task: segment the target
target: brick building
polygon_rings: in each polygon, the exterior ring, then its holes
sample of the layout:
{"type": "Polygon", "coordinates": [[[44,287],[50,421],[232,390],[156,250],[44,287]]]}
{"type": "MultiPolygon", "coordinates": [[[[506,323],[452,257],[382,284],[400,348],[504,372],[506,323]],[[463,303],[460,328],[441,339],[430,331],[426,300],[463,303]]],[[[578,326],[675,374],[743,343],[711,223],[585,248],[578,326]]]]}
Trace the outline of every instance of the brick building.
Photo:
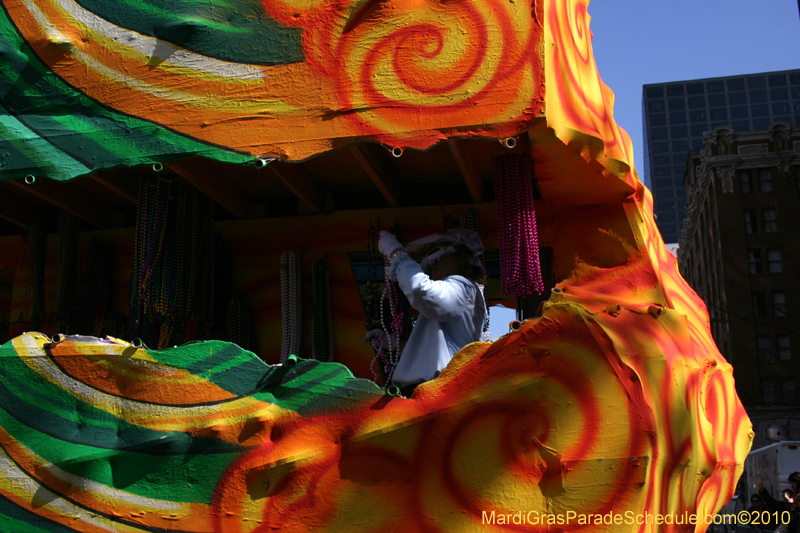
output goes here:
{"type": "Polygon", "coordinates": [[[724,125],[704,135],[705,150],[689,152],[684,182],[688,195],[679,259],[681,273],[704,300],[708,308],[712,334],[721,352],[733,364],[737,390],[757,429],[756,445],[763,443],[766,426],[782,426],[790,438],[800,438],[800,291],[800,130],[778,121],[767,130],[736,131],[724,125]]]}

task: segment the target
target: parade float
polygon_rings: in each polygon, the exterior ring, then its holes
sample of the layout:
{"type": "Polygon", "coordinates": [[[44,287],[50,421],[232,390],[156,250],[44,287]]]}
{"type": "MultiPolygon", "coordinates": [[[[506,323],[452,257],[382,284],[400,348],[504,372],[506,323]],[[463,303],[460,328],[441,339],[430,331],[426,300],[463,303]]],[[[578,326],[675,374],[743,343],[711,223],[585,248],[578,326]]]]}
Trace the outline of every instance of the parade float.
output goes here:
{"type": "Polygon", "coordinates": [[[10,340],[0,347],[0,530],[33,532],[500,531],[705,531],[709,518],[731,498],[752,440],[752,426],[735,392],[732,369],[712,341],[705,305],[682,278],[654,223],[651,195],[636,176],[630,139],[612,118],[613,95],[596,73],[586,0],[515,0],[209,1],[2,0],[0,15],[0,216],[26,229],[0,238],[1,255],[10,340]],[[517,307],[522,321],[498,340],[465,346],[439,377],[418,387],[408,399],[382,388],[399,354],[396,346],[363,342],[371,318],[389,333],[411,327],[401,298],[381,277],[374,231],[394,227],[406,242],[457,225],[479,230],[497,272],[487,298],[517,307]]]}

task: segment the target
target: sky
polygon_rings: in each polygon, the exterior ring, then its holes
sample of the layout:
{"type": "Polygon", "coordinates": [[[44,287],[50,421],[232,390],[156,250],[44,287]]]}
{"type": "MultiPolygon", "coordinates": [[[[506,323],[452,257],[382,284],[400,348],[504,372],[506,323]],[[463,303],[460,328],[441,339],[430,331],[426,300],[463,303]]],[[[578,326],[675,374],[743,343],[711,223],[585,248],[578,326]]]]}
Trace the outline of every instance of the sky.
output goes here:
{"type": "Polygon", "coordinates": [[[792,69],[800,68],[800,17],[797,0],[592,0],[589,5],[594,54],[600,76],[616,95],[614,115],[617,122],[632,138],[636,168],[644,182],[642,118],[641,114],[642,88],[644,84],[792,69]]]}

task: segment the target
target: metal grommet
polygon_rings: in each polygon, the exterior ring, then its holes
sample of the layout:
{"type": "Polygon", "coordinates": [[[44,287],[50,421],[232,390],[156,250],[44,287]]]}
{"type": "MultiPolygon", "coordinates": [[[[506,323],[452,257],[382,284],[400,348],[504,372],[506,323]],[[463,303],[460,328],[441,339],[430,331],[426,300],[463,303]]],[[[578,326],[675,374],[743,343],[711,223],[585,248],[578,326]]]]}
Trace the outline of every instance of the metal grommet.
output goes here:
{"type": "Polygon", "coordinates": [[[143,347],[143,343],[141,338],[134,338],[131,342],[131,346],[138,349],[143,347]]]}
{"type": "Polygon", "coordinates": [[[152,167],[153,171],[157,172],[161,172],[163,169],[164,168],[162,163],[158,162],[157,162],[152,165],[152,167]]]}
{"type": "Polygon", "coordinates": [[[283,364],[283,366],[285,366],[289,368],[295,367],[298,363],[298,359],[296,355],[294,354],[290,354],[286,359],[283,364]]]}
{"type": "Polygon", "coordinates": [[[517,143],[517,139],[514,137],[510,137],[500,140],[501,144],[502,144],[507,148],[512,149],[516,147],[517,143]]]}
{"type": "Polygon", "coordinates": [[[401,157],[403,155],[404,151],[402,147],[392,147],[390,151],[392,155],[393,156],[397,158],[401,157]]]}
{"type": "Polygon", "coordinates": [[[53,338],[53,342],[57,344],[63,342],[65,339],[66,341],[66,336],[64,334],[58,333],[60,334],[56,334],[53,338]]]}
{"type": "Polygon", "coordinates": [[[34,183],[35,183],[36,179],[34,175],[30,174],[25,176],[24,180],[26,184],[30,185],[34,183]]]}
{"type": "Polygon", "coordinates": [[[264,168],[265,167],[275,159],[273,158],[268,159],[266,158],[259,158],[254,161],[254,166],[258,169],[264,168]]]}
{"type": "Polygon", "coordinates": [[[400,388],[396,385],[390,385],[386,390],[386,394],[389,396],[393,397],[397,397],[401,396],[401,392],[400,388]]]}
{"type": "Polygon", "coordinates": [[[509,328],[510,330],[515,332],[520,330],[522,326],[523,322],[519,320],[514,320],[509,323],[509,328]]]}

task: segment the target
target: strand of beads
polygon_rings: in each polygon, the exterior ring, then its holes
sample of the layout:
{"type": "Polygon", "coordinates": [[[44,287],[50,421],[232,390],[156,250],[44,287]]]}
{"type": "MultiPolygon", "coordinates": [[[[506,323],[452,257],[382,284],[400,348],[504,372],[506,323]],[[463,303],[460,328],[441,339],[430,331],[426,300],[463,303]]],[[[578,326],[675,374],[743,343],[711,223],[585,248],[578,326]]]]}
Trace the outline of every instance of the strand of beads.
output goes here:
{"type": "Polygon", "coordinates": [[[226,330],[229,340],[246,350],[254,351],[254,334],[252,309],[246,301],[238,299],[232,299],[229,306],[226,317],[226,330]]]}
{"type": "Polygon", "coordinates": [[[300,284],[300,264],[296,255],[291,251],[282,252],[281,259],[282,335],[281,362],[285,362],[287,357],[291,354],[299,354],[301,346],[302,332],[302,304],[301,300],[302,296],[300,284]]]}
{"type": "MultiPolygon", "coordinates": [[[[480,214],[476,208],[470,207],[460,214],[459,219],[459,224],[461,228],[468,229],[475,232],[479,235],[481,235],[481,221],[480,214]]],[[[487,311],[482,330],[486,341],[490,338],[490,319],[489,314],[487,311]]],[[[489,302],[488,297],[487,286],[483,285],[483,290],[484,302],[489,302]]],[[[484,253],[478,257],[485,271],[485,264],[484,253]]]]}
{"type": "MultiPolygon", "coordinates": [[[[381,304],[381,325],[385,333],[384,365],[387,382],[391,380],[394,371],[400,359],[400,342],[404,332],[404,328],[405,314],[403,310],[403,305],[398,284],[388,279],[388,276],[385,280],[384,295],[388,296],[391,317],[391,321],[389,327],[387,327],[384,319],[384,312],[383,297],[381,304]]],[[[385,258],[384,263],[387,268],[391,265],[389,260],[385,258]]]]}
{"type": "Polygon", "coordinates": [[[518,298],[528,296],[535,291],[540,294],[544,291],[539,254],[538,233],[536,223],[533,190],[533,178],[530,158],[521,154],[504,154],[493,158],[494,177],[497,214],[498,239],[500,247],[501,279],[501,293],[514,295],[518,298]]]}
{"type": "Polygon", "coordinates": [[[66,334],[74,332],[76,288],[78,241],[78,225],[76,217],[62,210],[59,214],[59,266],[58,270],[59,290],[56,311],[56,315],[61,331],[66,334]]]}
{"type": "Polygon", "coordinates": [[[44,282],[45,274],[46,246],[46,214],[37,210],[34,214],[31,224],[29,239],[29,266],[32,290],[31,330],[38,330],[46,315],[44,282]]]}
{"type": "Polygon", "coordinates": [[[87,286],[87,316],[92,322],[92,335],[99,338],[104,334],[106,318],[108,314],[109,300],[109,289],[111,273],[111,247],[109,243],[94,239],[89,243],[88,260],[88,270],[89,274],[87,286]]]}
{"type": "Polygon", "coordinates": [[[331,361],[333,354],[332,320],[328,269],[324,258],[320,258],[313,261],[312,272],[312,354],[313,358],[322,361],[331,361]]]}

